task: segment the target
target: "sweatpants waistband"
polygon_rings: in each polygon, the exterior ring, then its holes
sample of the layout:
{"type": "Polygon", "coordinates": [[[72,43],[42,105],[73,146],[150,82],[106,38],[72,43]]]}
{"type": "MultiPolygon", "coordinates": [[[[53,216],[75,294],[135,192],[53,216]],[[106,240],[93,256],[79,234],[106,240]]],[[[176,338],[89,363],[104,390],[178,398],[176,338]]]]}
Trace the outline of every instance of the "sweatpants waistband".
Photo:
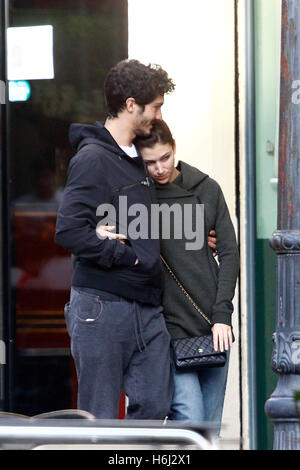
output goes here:
{"type": "Polygon", "coordinates": [[[106,291],[103,291],[98,289],[83,287],[71,286],[73,287],[71,288],[80,293],[84,293],[93,295],[98,296],[98,300],[111,301],[116,301],[120,302],[123,301],[125,302],[129,300],[123,297],[106,291]]]}

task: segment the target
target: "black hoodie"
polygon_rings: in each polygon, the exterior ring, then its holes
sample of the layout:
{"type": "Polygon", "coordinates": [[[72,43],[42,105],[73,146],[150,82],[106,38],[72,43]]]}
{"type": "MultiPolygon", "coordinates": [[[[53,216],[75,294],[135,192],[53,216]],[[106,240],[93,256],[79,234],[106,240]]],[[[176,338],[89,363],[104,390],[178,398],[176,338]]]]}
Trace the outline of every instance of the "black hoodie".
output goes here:
{"type": "Polygon", "coordinates": [[[76,263],[72,280],[73,286],[94,288],[117,294],[127,298],[156,305],[161,304],[162,282],[159,239],[144,238],[131,239],[129,230],[127,244],[122,244],[119,240],[100,239],[96,234],[96,227],[103,217],[96,216],[98,206],[105,203],[113,206],[116,211],[116,232],[123,233],[125,228],[127,233],[129,224],[138,217],[138,212],[133,216],[127,215],[127,227],[120,225],[119,210],[119,196],[127,196],[127,206],[131,208],[133,204],[142,204],[148,215],[148,224],[150,228],[151,203],[156,203],[155,186],[147,172],[141,156],[134,158],[129,157],[118,145],[101,122],[94,125],[71,124],[70,129],[70,141],[73,147],[77,149],[77,153],[70,161],[63,199],[58,212],[55,241],[76,256],[76,263]],[[139,263],[134,264],[138,257],[139,263]]]}

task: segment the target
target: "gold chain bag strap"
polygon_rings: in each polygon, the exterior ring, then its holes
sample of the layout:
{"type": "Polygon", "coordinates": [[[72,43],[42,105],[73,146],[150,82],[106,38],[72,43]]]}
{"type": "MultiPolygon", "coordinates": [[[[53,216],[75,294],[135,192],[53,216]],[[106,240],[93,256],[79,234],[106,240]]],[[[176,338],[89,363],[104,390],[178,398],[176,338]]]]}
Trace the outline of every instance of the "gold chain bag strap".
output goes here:
{"type": "MultiPolygon", "coordinates": [[[[177,370],[197,370],[208,367],[221,367],[225,365],[227,358],[226,352],[215,351],[213,345],[213,338],[212,333],[200,336],[188,337],[171,340],[173,351],[174,362],[177,370]]],[[[185,295],[189,300],[193,306],[207,322],[210,326],[212,324],[208,317],[205,315],[180,282],[162,255],[161,254],[161,259],[167,270],[185,295]]]]}
{"type": "Polygon", "coordinates": [[[190,301],[194,307],[210,325],[212,325],[211,321],[209,319],[201,310],[192,298],[185,289],[167,263],[161,254],[161,258],[164,264],[168,271],[174,279],[182,291],[190,301]]]}

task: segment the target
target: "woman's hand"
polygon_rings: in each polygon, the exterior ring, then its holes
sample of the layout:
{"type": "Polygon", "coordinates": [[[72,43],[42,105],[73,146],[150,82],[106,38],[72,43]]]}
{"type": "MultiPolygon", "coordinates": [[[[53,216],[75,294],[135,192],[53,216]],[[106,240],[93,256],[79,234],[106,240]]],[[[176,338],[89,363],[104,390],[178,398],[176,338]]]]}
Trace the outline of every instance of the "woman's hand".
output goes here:
{"type": "Polygon", "coordinates": [[[106,226],[100,225],[96,227],[96,232],[99,236],[101,238],[118,239],[121,243],[125,243],[126,237],[125,235],[116,233],[110,233],[117,227],[113,226],[106,226]]]}
{"type": "Polygon", "coordinates": [[[215,323],[212,328],[214,350],[223,352],[225,349],[226,351],[233,345],[232,329],[231,327],[225,324],[219,323],[215,323]]]}

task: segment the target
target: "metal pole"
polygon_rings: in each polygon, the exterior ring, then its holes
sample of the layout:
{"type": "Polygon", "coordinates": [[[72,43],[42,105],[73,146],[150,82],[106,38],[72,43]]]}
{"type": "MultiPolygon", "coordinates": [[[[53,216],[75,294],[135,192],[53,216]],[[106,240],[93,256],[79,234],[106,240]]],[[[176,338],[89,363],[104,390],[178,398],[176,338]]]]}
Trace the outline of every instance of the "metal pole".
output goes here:
{"type": "Polygon", "coordinates": [[[8,382],[7,377],[7,346],[8,342],[7,329],[7,311],[6,307],[7,289],[7,283],[9,268],[7,264],[7,233],[6,229],[7,225],[7,181],[6,177],[7,161],[8,134],[7,130],[8,126],[7,106],[8,99],[7,78],[7,59],[6,36],[6,32],[8,24],[8,0],[0,0],[0,174],[0,213],[1,227],[0,232],[1,252],[0,275],[0,369],[0,409],[5,408],[5,401],[7,397],[8,382]]]}
{"type": "Polygon", "coordinates": [[[255,155],[255,71],[254,48],[254,4],[253,0],[245,0],[245,6],[246,28],[246,114],[246,121],[247,125],[246,130],[246,182],[247,206],[246,210],[247,226],[246,234],[247,252],[247,304],[249,313],[247,322],[248,335],[247,339],[248,343],[248,356],[249,404],[249,431],[250,449],[257,449],[257,389],[256,366],[256,332],[255,305],[256,301],[255,280],[255,248],[256,226],[256,209],[255,204],[256,178],[255,155]]]}
{"type": "Polygon", "coordinates": [[[272,369],[279,375],[276,389],[266,403],[265,408],[266,413],[274,424],[274,450],[300,449],[300,417],[294,397],[295,391],[300,390],[300,106],[299,93],[295,87],[299,89],[300,71],[300,0],[282,0],[282,26],[281,35],[282,41],[281,60],[280,107],[279,142],[278,203],[278,227],[270,240],[270,244],[277,254],[277,312],[276,331],[273,335],[274,345],[272,359],[272,369]]]}

